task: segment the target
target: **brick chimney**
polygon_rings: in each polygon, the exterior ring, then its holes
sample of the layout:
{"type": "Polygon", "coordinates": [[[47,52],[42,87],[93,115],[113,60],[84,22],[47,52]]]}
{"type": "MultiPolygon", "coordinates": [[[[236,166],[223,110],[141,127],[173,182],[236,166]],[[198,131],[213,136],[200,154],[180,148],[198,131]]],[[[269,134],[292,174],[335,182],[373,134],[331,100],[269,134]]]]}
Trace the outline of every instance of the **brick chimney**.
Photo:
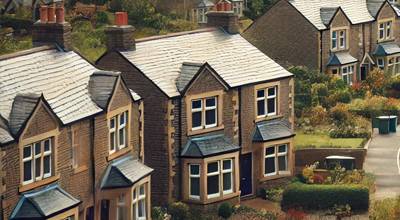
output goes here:
{"type": "Polygon", "coordinates": [[[40,9],[40,20],[34,23],[32,33],[32,40],[34,46],[38,46],[46,44],[53,44],[55,43],[62,48],[67,51],[71,49],[71,32],[72,28],[71,25],[64,20],[64,10],[63,5],[57,5],[57,7],[53,4],[47,6],[43,4],[40,9]]]}
{"type": "Polygon", "coordinates": [[[238,16],[233,13],[231,3],[228,1],[224,0],[217,3],[216,7],[217,11],[211,11],[207,12],[207,26],[216,27],[220,27],[224,28],[224,30],[231,34],[235,34],[239,33],[239,27],[238,16]]]}
{"type": "Polygon", "coordinates": [[[131,50],[135,50],[135,42],[133,34],[134,34],[135,29],[132,25],[128,25],[128,19],[127,12],[116,12],[115,15],[115,24],[111,26],[108,26],[105,31],[107,38],[107,49],[110,50],[126,51],[131,50]]]}

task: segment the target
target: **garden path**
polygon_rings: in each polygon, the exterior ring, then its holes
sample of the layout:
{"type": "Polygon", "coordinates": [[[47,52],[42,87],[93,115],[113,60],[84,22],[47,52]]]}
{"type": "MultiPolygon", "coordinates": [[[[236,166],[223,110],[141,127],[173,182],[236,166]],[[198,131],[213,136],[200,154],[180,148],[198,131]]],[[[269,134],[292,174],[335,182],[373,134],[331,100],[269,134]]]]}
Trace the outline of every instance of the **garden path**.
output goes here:
{"type": "Polygon", "coordinates": [[[372,140],[368,148],[367,155],[364,166],[364,168],[366,171],[374,174],[376,178],[376,189],[375,198],[379,199],[395,197],[400,194],[400,166],[399,162],[400,144],[400,131],[398,126],[397,133],[392,133],[388,135],[379,135],[375,129],[372,140]]]}

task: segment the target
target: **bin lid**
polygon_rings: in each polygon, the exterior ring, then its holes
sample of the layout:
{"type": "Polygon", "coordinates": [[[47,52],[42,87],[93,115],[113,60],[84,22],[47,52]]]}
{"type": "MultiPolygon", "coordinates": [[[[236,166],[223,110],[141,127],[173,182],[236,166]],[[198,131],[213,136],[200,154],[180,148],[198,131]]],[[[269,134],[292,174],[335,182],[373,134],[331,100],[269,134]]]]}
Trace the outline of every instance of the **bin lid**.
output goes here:
{"type": "Polygon", "coordinates": [[[390,116],[378,116],[380,117],[376,117],[379,119],[390,119],[390,116]]]}
{"type": "Polygon", "coordinates": [[[356,159],[354,157],[346,156],[332,155],[330,156],[328,156],[324,159],[335,159],[348,160],[352,160],[356,159]]]}
{"type": "Polygon", "coordinates": [[[399,116],[393,115],[388,116],[391,118],[397,118],[399,116]]]}

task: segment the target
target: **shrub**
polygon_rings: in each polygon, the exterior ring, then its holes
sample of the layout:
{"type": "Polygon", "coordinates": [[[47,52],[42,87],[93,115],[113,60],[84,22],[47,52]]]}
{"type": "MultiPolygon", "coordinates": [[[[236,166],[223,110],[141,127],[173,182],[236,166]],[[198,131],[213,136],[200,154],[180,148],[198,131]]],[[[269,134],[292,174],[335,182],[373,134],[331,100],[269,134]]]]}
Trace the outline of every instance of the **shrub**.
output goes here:
{"type": "Polygon", "coordinates": [[[339,103],[341,104],[338,104],[329,111],[329,115],[335,124],[339,126],[345,124],[346,124],[350,121],[351,117],[351,116],[346,105],[339,103]]]}
{"type": "Polygon", "coordinates": [[[323,176],[319,174],[314,174],[314,175],[313,179],[315,184],[321,184],[325,182],[323,181],[325,181],[323,176]]]}
{"type": "Polygon", "coordinates": [[[379,220],[383,219],[388,220],[396,220],[400,219],[400,197],[396,197],[398,198],[392,198],[381,200],[375,201],[372,205],[372,207],[369,213],[370,217],[371,220],[379,220]]]}
{"type": "Polygon", "coordinates": [[[371,136],[371,132],[368,130],[364,128],[356,127],[349,125],[351,126],[341,126],[332,128],[329,132],[329,136],[332,138],[368,138],[371,136]]]}
{"type": "Polygon", "coordinates": [[[253,208],[245,206],[235,206],[234,209],[234,213],[240,217],[238,218],[245,219],[258,219],[271,220],[275,220],[277,219],[277,215],[274,213],[268,211],[264,211],[264,210],[259,211],[253,208]]]}
{"type": "Polygon", "coordinates": [[[151,215],[153,220],[164,220],[166,212],[163,208],[159,207],[155,206],[157,207],[153,207],[152,210],[151,215]]]}
{"type": "Polygon", "coordinates": [[[292,208],[287,211],[287,215],[288,219],[295,220],[300,220],[305,219],[306,215],[302,210],[292,208]]]}
{"type": "Polygon", "coordinates": [[[368,210],[369,204],[369,191],[366,187],[358,185],[312,185],[300,183],[292,183],[283,193],[283,197],[281,203],[282,208],[285,209],[296,207],[301,207],[305,210],[314,210],[329,209],[337,205],[344,205],[349,204],[352,210],[356,210],[363,211],[368,210]]]}
{"type": "Polygon", "coordinates": [[[315,162],[315,163],[309,166],[307,165],[303,168],[302,173],[302,175],[306,183],[314,183],[314,170],[318,167],[319,163],[320,162],[315,162]]]}
{"type": "Polygon", "coordinates": [[[327,122],[328,114],[326,110],[326,109],[319,105],[318,106],[311,108],[310,113],[310,124],[313,126],[325,124],[327,122]]]}
{"type": "Polygon", "coordinates": [[[106,12],[100,11],[98,12],[96,12],[95,19],[96,19],[96,23],[104,24],[108,24],[109,22],[108,16],[106,12]]]}
{"type": "Polygon", "coordinates": [[[227,219],[231,216],[233,211],[232,207],[230,203],[225,202],[221,204],[218,209],[218,216],[223,217],[221,218],[227,219]]]}
{"type": "Polygon", "coordinates": [[[168,211],[171,215],[172,220],[183,220],[188,219],[190,215],[190,211],[188,205],[184,204],[186,203],[179,202],[175,202],[171,204],[170,203],[168,210],[168,211]]]}

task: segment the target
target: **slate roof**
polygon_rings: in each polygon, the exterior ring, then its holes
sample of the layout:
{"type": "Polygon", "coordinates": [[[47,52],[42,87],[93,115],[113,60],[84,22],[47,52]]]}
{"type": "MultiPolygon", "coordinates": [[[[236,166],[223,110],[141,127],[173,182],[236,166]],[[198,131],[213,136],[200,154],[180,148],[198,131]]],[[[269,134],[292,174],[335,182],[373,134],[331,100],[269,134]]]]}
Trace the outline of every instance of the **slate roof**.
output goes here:
{"type": "Polygon", "coordinates": [[[32,191],[22,194],[10,217],[11,220],[24,219],[44,219],[58,214],[63,211],[70,209],[79,205],[80,201],[62,189],[57,185],[49,185],[44,188],[37,191],[32,191]]]}
{"type": "Polygon", "coordinates": [[[200,0],[197,6],[200,8],[207,7],[213,7],[215,5],[212,1],[208,0],[200,0]]]}
{"type": "MultiPolygon", "coordinates": [[[[373,17],[376,17],[378,12],[382,6],[383,4],[386,0],[367,0],[367,6],[368,10],[373,17]]],[[[397,5],[393,4],[391,4],[392,8],[393,8],[397,15],[398,16],[400,16],[400,10],[397,5]]]]}
{"type": "Polygon", "coordinates": [[[35,107],[40,97],[39,95],[30,93],[32,94],[21,95],[17,95],[14,99],[14,101],[12,105],[12,109],[10,115],[9,125],[10,129],[13,134],[16,134],[23,125],[27,119],[28,119],[35,107]]]}
{"type": "Polygon", "coordinates": [[[256,123],[255,127],[255,131],[253,137],[253,141],[256,142],[262,142],[281,139],[291,137],[295,135],[294,133],[290,127],[290,123],[286,120],[282,119],[274,119],[272,120],[264,121],[256,123]]]}
{"type": "Polygon", "coordinates": [[[367,7],[366,0],[287,0],[302,14],[319,30],[323,30],[327,28],[323,21],[322,17],[326,18],[320,14],[321,8],[331,8],[340,7],[348,17],[352,24],[364,23],[365,22],[373,21],[374,19],[369,12],[367,7]]]}
{"type": "Polygon", "coordinates": [[[0,128],[0,144],[3,143],[8,143],[13,141],[14,139],[8,130],[8,129],[1,127],[0,128]]]}
{"type": "Polygon", "coordinates": [[[109,164],[104,174],[101,184],[101,189],[119,188],[132,186],[134,184],[138,181],[147,176],[154,170],[148,167],[139,161],[135,159],[129,155],[115,160],[109,164]]]}
{"type": "Polygon", "coordinates": [[[338,7],[329,7],[325,8],[320,8],[320,14],[322,22],[324,25],[328,25],[338,9],[338,7]]]}
{"type": "Polygon", "coordinates": [[[394,54],[399,53],[400,53],[400,46],[393,42],[389,42],[391,43],[386,43],[378,44],[373,54],[376,56],[385,56],[394,54]]]}
{"type": "Polygon", "coordinates": [[[351,56],[349,52],[345,51],[346,52],[340,52],[332,53],[328,61],[328,66],[343,65],[351,63],[357,62],[358,60],[352,56],[351,56]]]}
{"type": "Polygon", "coordinates": [[[194,63],[184,62],[182,65],[180,73],[176,81],[176,85],[179,91],[180,92],[181,92],[185,89],[188,84],[200,69],[203,65],[204,64],[198,63],[194,63]]]}
{"type": "Polygon", "coordinates": [[[221,77],[230,87],[234,87],[259,82],[285,77],[292,76],[292,74],[279,65],[252,45],[239,34],[229,34],[218,28],[209,28],[190,32],[181,33],[168,36],[138,40],[136,44],[136,50],[120,52],[121,54],[137,67],[164,92],[167,96],[172,97],[180,96],[176,83],[177,78],[180,76],[183,63],[187,62],[196,63],[203,63],[207,62],[221,77]]]}
{"type": "Polygon", "coordinates": [[[107,71],[98,71],[93,73],[89,80],[89,84],[88,86],[91,97],[94,102],[103,109],[107,107],[109,100],[111,97],[114,87],[119,75],[118,73],[107,71]]]}
{"type": "Polygon", "coordinates": [[[209,136],[197,137],[190,139],[183,150],[181,154],[182,157],[198,158],[202,158],[212,156],[224,153],[232,152],[240,150],[240,146],[234,144],[222,135],[211,135],[209,136]]]}

